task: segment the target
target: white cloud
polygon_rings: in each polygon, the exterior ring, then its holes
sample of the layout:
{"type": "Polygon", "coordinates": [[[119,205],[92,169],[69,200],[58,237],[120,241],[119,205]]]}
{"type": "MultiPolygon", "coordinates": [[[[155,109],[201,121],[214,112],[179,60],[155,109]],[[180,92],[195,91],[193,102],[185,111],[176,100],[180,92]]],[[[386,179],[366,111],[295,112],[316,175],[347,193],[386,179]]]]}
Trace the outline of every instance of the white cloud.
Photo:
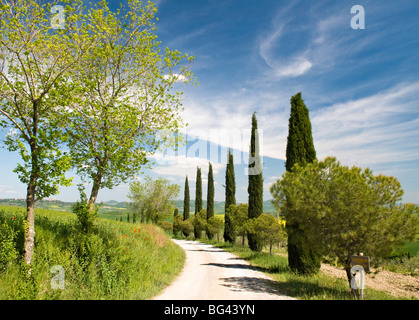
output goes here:
{"type": "MultiPolygon", "coordinates": [[[[157,152],[153,157],[156,162],[161,164],[160,165],[153,167],[153,172],[160,175],[169,176],[173,176],[185,178],[188,174],[188,181],[194,181],[196,177],[196,172],[198,165],[201,169],[201,174],[204,179],[208,174],[209,166],[209,162],[207,159],[196,157],[188,157],[184,155],[163,155],[157,152]]],[[[213,168],[214,175],[218,173],[221,169],[225,168],[225,165],[221,163],[211,163],[213,168]]]]}
{"type": "Polygon", "coordinates": [[[347,164],[368,165],[391,162],[419,160],[419,115],[417,107],[419,100],[419,82],[410,84],[401,84],[382,92],[363,98],[343,103],[336,104],[313,113],[312,119],[313,137],[319,159],[331,154],[347,164]]]}
{"type": "Polygon", "coordinates": [[[276,73],[280,75],[285,77],[287,76],[296,77],[304,74],[310,70],[312,66],[312,63],[305,58],[304,57],[300,57],[294,59],[288,63],[289,64],[280,68],[277,68],[276,73]]]}

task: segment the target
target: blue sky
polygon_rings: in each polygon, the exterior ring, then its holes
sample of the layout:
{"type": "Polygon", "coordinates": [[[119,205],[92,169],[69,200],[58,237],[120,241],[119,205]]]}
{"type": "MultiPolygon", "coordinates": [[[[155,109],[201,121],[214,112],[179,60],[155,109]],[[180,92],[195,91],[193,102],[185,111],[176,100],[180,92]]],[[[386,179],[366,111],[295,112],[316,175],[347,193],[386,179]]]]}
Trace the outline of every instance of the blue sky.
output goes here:
{"type": "MultiPolygon", "coordinates": [[[[241,202],[247,202],[247,178],[245,172],[252,112],[256,111],[261,132],[264,169],[265,200],[270,199],[269,186],[283,174],[291,96],[300,91],[310,112],[315,146],[319,160],[330,155],[335,156],[344,164],[371,168],[374,172],[397,177],[405,192],[404,201],[419,203],[419,6],[418,0],[350,1],[208,0],[159,0],[158,7],[157,35],[163,46],[196,56],[192,69],[199,82],[199,86],[180,85],[176,88],[184,91],[184,119],[189,125],[184,131],[189,138],[188,148],[176,155],[154,157],[160,164],[144,174],[166,177],[183,187],[185,176],[189,176],[192,200],[194,196],[194,184],[197,164],[202,168],[205,195],[209,159],[214,164],[216,200],[224,200],[225,151],[227,147],[234,147],[236,165],[237,199],[241,202]],[[351,29],[351,7],[355,5],[362,5],[365,11],[365,29],[351,29]]],[[[25,197],[25,188],[12,171],[19,157],[0,148],[2,167],[0,175],[0,198],[25,197]]],[[[128,184],[123,184],[111,190],[100,190],[98,201],[127,201],[128,184]]],[[[77,188],[60,188],[60,194],[54,197],[66,201],[78,200],[77,188]]]]}

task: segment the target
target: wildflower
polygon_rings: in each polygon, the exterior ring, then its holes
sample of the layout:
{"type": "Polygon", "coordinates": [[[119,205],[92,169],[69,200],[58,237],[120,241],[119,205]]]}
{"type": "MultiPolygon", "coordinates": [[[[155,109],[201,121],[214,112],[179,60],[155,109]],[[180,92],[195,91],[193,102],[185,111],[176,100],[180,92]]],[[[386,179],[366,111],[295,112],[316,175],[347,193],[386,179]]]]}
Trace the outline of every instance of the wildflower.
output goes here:
{"type": "Polygon", "coordinates": [[[15,218],[17,217],[13,217],[13,220],[17,219],[15,218]]]}

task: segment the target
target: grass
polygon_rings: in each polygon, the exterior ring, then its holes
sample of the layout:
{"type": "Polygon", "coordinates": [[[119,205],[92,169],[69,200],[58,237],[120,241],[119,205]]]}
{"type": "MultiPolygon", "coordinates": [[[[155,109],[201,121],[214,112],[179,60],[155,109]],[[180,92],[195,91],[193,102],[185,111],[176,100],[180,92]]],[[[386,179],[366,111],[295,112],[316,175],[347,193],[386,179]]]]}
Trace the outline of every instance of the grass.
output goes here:
{"type": "MultiPolygon", "coordinates": [[[[279,292],[289,296],[304,300],[350,300],[349,286],[346,280],[337,278],[320,273],[310,276],[303,276],[293,273],[288,266],[288,261],[286,256],[277,254],[271,255],[267,252],[252,252],[248,247],[244,247],[236,244],[232,245],[224,242],[209,240],[200,240],[206,242],[230,252],[249,262],[252,266],[256,267],[276,281],[273,285],[279,292]]],[[[364,292],[364,299],[369,300],[395,300],[396,298],[384,292],[367,288],[364,292]]]]}
{"type": "Polygon", "coordinates": [[[98,218],[93,232],[84,235],[77,226],[77,221],[74,214],[65,212],[41,209],[35,209],[35,249],[31,276],[27,277],[22,261],[24,232],[23,231],[25,208],[0,206],[0,227],[7,236],[0,237],[0,274],[0,299],[85,299],[150,299],[167,286],[182,269],[185,258],[183,250],[176,246],[162,230],[154,225],[120,222],[98,218]],[[50,270],[55,265],[61,265],[65,271],[64,278],[65,288],[53,290],[51,281],[55,275],[50,270]]]}

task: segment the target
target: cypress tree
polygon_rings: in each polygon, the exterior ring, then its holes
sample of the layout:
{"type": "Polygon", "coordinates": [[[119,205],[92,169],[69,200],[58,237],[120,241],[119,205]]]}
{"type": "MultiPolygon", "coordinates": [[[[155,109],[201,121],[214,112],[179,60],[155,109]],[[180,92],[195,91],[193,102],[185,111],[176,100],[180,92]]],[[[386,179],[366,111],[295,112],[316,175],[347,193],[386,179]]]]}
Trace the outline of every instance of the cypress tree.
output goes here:
{"type": "Polygon", "coordinates": [[[183,221],[186,221],[188,218],[189,220],[190,206],[190,196],[188,180],[188,176],[187,175],[185,181],[184,200],[184,204],[183,217],[183,221]]]}
{"type": "MultiPolygon", "coordinates": [[[[286,161],[285,165],[287,171],[291,171],[295,164],[304,165],[313,162],[316,158],[316,153],[313,142],[311,124],[309,117],[309,111],[305,105],[300,93],[298,93],[291,98],[291,109],[289,121],[289,131],[287,140],[286,155],[286,161]]],[[[309,244],[305,237],[303,232],[298,225],[292,225],[287,223],[286,228],[288,236],[288,258],[290,268],[300,274],[307,274],[316,273],[320,268],[320,257],[311,249],[309,244]]],[[[287,205],[287,210],[292,210],[292,207],[287,205]]]]}
{"type": "MultiPolygon", "coordinates": [[[[248,178],[248,218],[250,219],[259,217],[263,211],[263,188],[262,165],[260,157],[259,148],[258,126],[257,124],[256,113],[253,113],[252,120],[252,129],[249,155],[248,178]]],[[[255,235],[248,234],[248,243],[252,251],[262,251],[262,246],[256,239],[255,235]]]]}
{"type": "MultiPolygon", "coordinates": [[[[209,164],[208,180],[207,197],[207,221],[212,217],[214,216],[214,185],[213,170],[212,165],[210,162],[209,164]]],[[[209,239],[212,239],[213,235],[209,232],[207,230],[207,235],[209,239]]]]}
{"type": "Polygon", "coordinates": [[[225,214],[224,237],[224,241],[233,243],[235,240],[232,234],[232,227],[229,214],[228,209],[231,205],[236,205],[235,191],[236,191],[235,179],[234,166],[233,156],[230,149],[228,151],[228,158],[226,170],[225,180],[225,214]]]}
{"type": "MultiPolygon", "coordinates": [[[[198,219],[198,215],[199,213],[202,209],[202,187],[201,170],[198,166],[197,169],[196,185],[195,202],[195,219],[198,219]]],[[[194,231],[195,239],[200,238],[201,234],[201,230],[198,228],[197,224],[194,224],[194,231]]]]}
{"type": "Polygon", "coordinates": [[[195,214],[196,214],[202,210],[202,187],[201,170],[198,166],[197,169],[196,187],[195,206],[195,214]]]}

